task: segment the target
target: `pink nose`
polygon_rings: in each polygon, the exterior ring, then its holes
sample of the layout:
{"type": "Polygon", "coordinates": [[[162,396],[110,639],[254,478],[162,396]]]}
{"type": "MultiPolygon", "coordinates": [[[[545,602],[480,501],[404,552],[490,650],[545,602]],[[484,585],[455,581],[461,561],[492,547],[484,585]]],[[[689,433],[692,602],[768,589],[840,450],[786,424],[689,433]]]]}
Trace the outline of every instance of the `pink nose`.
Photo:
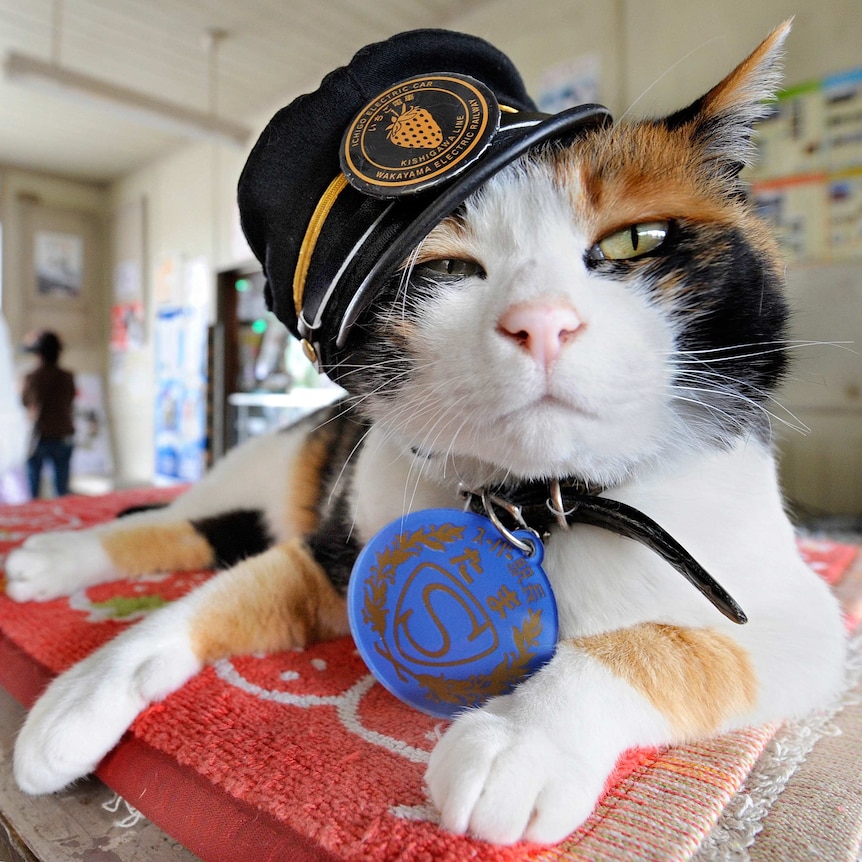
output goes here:
{"type": "Polygon", "coordinates": [[[521,303],[510,307],[502,316],[498,325],[499,332],[515,341],[522,347],[541,365],[547,368],[557,359],[563,348],[577,333],[584,324],[574,308],[567,304],[559,303],[521,303]]]}

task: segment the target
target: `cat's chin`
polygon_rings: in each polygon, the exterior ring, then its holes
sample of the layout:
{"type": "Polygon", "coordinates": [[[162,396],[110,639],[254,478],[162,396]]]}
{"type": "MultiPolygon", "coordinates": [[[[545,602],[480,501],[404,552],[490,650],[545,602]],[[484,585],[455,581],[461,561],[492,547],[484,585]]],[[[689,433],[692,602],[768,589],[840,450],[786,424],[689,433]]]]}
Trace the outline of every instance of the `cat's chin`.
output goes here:
{"type": "Polygon", "coordinates": [[[586,480],[608,482],[611,476],[629,475],[634,466],[655,454],[655,445],[650,443],[658,437],[647,429],[650,424],[645,418],[636,428],[633,424],[607,420],[598,413],[547,396],[526,410],[512,413],[499,423],[500,432],[495,435],[494,455],[512,471],[526,477],[576,475],[586,480]]]}
{"type": "Polygon", "coordinates": [[[418,454],[423,460],[423,471],[426,476],[446,485],[452,482],[474,489],[490,486],[556,478],[574,477],[596,487],[610,487],[619,485],[655,459],[655,454],[642,451],[625,453],[587,454],[572,448],[549,445],[547,440],[525,446],[522,441],[512,440],[507,435],[506,439],[496,439],[492,451],[474,452],[467,451],[451,452],[446,456],[418,454]]]}
{"type": "Polygon", "coordinates": [[[426,428],[397,427],[380,420],[378,427],[396,449],[409,453],[414,462],[420,461],[423,475],[447,486],[454,482],[475,488],[514,481],[574,477],[594,485],[609,486],[618,484],[638,470],[640,466],[655,459],[661,446],[656,442],[667,436],[658,432],[660,417],[640,415],[638,424],[602,418],[599,414],[551,396],[544,396],[527,406],[490,415],[472,417],[473,421],[460,424],[454,437],[440,433],[432,440],[426,428]]]}

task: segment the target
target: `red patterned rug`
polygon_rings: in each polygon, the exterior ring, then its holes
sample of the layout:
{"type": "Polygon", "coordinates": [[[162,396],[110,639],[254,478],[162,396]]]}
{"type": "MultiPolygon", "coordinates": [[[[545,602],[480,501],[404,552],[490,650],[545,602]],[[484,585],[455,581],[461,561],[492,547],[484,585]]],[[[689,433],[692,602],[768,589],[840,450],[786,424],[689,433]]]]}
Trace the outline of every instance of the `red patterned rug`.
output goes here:
{"type": "MultiPolygon", "coordinates": [[[[422,778],[428,757],[442,723],[401,704],[373,681],[348,637],[301,651],[231,659],[209,668],[164,702],[147,709],[97,771],[103,781],[203,860],[425,860],[503,862],[691,859],[776,732],[776,726],[747,729],[688,747],[631,752],[621,760],[601,802],[586,824],[555,849],[524,844],[502,849],[442,832],[424,794],[422,778]]],[[[203,571],[111,583],[47,603],[18,605],[0,594],[0,683],[25,705],[30,705],[47,681],[146,613],[179,596],[211,575],[203,571]]],[[[136,490],[95,498],[73,497],[0,508],[0,554],[4,555],[33,532],[84,527],[110,518],[121,508],[168,497],[166,490],[136,490]]],[[[846,576],[858,549],[828,542],[805,541],[800,544],[808,562],[842,594],[851,628],[856,622],[859,585],[846,576]]]]}

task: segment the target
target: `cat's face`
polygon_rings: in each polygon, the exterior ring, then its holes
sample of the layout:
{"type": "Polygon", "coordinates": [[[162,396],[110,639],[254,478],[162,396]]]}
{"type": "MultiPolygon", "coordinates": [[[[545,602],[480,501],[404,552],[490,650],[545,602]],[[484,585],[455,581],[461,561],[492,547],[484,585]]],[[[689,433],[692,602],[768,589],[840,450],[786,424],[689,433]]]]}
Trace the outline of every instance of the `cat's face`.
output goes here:
{"type": "Polygon", "coordinates": [[[723,443],[741,434],[764,431],[762,405],[776,384],[785,362],[781,348],[786,312],[780,292],[780,270],[771,239],[744,200],[738,174],[744,123],[739,123],[737,147],[718,147],[730,132],[716,120],[717,106],[733,100],[726,87],[710,92],[701,105],[667,119],[594,132],[566,148],[554,147],[509,167],[429,234],[369,317],[344,382],[373,419],[427,460],[428,470],[455,471],[479,481],[573,475],[602,484],[617,483],[643,463],[678,451],[723,443]]]}

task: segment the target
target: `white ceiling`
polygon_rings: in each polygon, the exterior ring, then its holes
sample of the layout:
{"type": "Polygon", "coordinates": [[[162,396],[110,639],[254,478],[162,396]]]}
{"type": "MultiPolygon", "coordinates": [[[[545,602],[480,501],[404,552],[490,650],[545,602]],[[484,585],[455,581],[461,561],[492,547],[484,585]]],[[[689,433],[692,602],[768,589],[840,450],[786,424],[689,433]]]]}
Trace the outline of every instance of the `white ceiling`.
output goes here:
{"type": "MultiPolygon", "coordinates": [[[[200,112],[210,111],[214,97],[216,112],[222,118],[249,123],[298,94],[313,88],[324,74],[347,61],[359,47],[402,30],[428,26],[446,26],[451,18],[487,0],[0,0],[0,61],[13,51],[200,112]],[[213,28],[227,31],[214,57],[206,48],[205,34],[213,28]],[[215,85],[210,87],[211,69],[215,68],[215,85]]],[[[182,138],[61,95],[40,92],[9,81],[0,72],[0,163],[96,182],[107,182],[184,143],[182,138]]]]}

